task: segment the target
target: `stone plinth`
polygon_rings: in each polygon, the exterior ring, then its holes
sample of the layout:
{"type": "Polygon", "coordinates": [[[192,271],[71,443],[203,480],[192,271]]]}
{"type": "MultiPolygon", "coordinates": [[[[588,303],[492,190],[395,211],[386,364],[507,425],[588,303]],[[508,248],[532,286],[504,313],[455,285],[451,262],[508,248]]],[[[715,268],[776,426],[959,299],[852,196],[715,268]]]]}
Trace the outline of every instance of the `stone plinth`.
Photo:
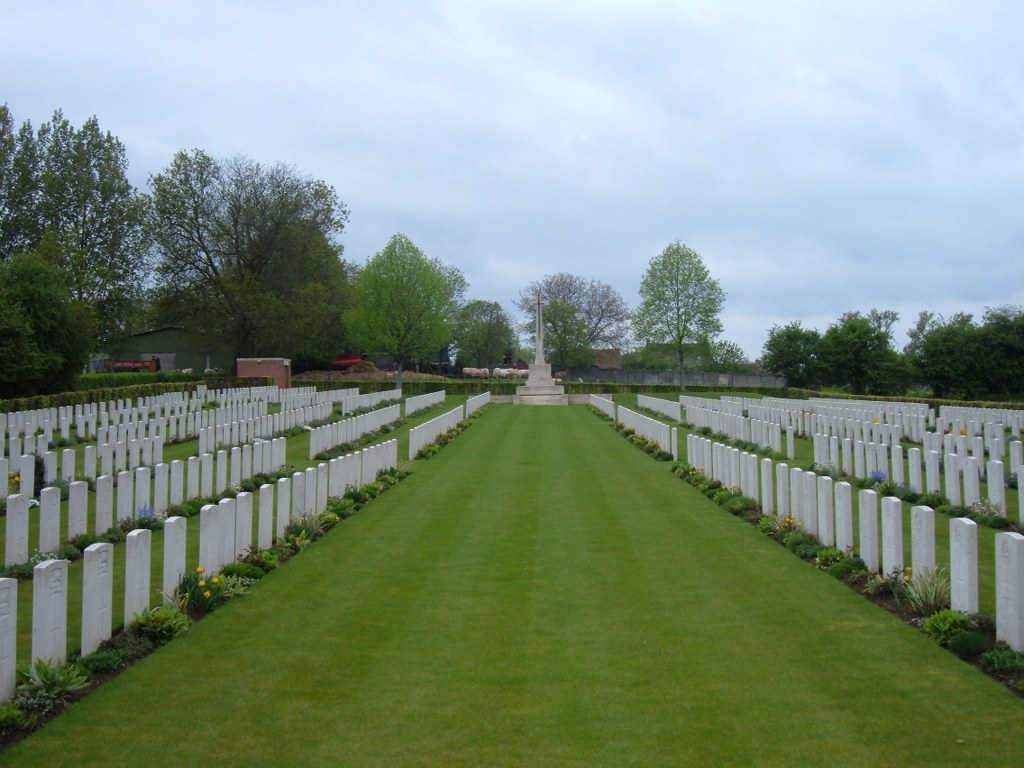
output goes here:
{"type": "Polygon", "coordinates": [[[526,385],[517,387],[513,403],[517,405],[568,405],[568,397],[564,392],[564,387],[555,384],[555,381],[551,375],[551,365],[547,363],[534,363],[529,366],[529,372],[526,385]]]}

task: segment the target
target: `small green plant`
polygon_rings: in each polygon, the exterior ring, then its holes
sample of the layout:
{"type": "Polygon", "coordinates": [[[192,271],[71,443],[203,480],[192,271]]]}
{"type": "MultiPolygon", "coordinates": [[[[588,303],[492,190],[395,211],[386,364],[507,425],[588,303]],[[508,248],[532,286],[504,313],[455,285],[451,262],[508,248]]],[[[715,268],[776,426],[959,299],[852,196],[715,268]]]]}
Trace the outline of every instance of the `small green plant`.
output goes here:
{"type": "Polygon", "coordinates": [[[974,630],[962,631],[953,637],[949,644],[949,650],[963,660],[971,660],[992,648],[992,641],[988,635],[974,630]]]}
{"type": "Polygon", "coordinates": [[[124,667],[129,660],[129,653],[122,649],[109,648],[98,650],[79,659],[77,664],[91,674],[100,674],[113,672],[124,667]]]}
{"type": "Polygon", "coordinates": [[[278,566],[279,560],[276,554],[270,550],[256,550],[250,549],[244,556],[241,561],[257,567],[265,573],[269,572],[278,566]]]}
{"type": "Polygon", "coordinates": [[[845,553],[834,547],[824,547],[819,550],[815,556],[815,562],[818,568],[824,570],[828,570],[834,564],[841,562],[845,558],[845,553]]]}
{"type": "Polygon", "coordinates": [[[226,578],[229,577],[238,577],[253,582],[262,579],[266,572],[261,568],[255,564],[242,561],[225,565],[221,570],[221,575],[226,578]]]}
{"type": "Polygon", "coordinates": [[[866,565],[860,557],[850,556],[844,556],[841,560],[834,562],[826,569],[829,574],[835,578],[844,579],[849,576],[867,573],[867,569],[866,565]]]}
{"type": "Polygon", "coordinates": [[[983,654],[981,658],[982,665],[988,672],[998,675],[1004,675],[1024,672],[1024,653],[1018,652],[1001,642],[997,644],[995,648],[983,654]]]}
{"type": "Polygon", "coordinates": [[[213,610],[221,598],[223,587],[223,580],[217,575],[208,576],[203,567],[199,566],[184,575],[177,591],[175,602],[185,610],[192,613],[204,614],[213,610]]]}
{"type": "Polygon", "coordinates": [[[138,616],[129,623],[126,630],[129,634],[146,637],[157,646],[165,644],[189,628],[189,618],[175,607],[165,606],[160,606],[138,616]]]}
{"type": "Polygon", "coordinates": [[[52,697],[57,702],[66,700],[70,694],[88,686],[88,674],[81,668],[73,664],[66,664],[45,659],[37,659],[30,664],[21,666],[16,673],[16,687],[18,691],[33,694],[41,693],[52,697]]]}
{"type": "Polygon", "coordinates": [[[943,568],[937,568],[933,570],[914,574],[910,581],[906,583],[905,596],[909,606],[918,616],[929,616],[950,606],[950,579],[948,571],[943,568]]]}
{"type": "Polygon", "coordinates": [[[816,557],[818,553],[823,547],[809,535],[797,530],[798,531],[794,531],[784,538],[783,542],[787,549],[795,554],[799,557],[806,559],[816,557]]]}
{"type": "Polygon", "coordinates": [[[945,609],[937,612],[928,617],[923,624],[923,628],[926,633],[942,646],[948,646],[955,636],[963,632],[972,631],[973,623],[970,616],[961,612],[945,609]]]}
{"type": "Polygon", "coordinates": [[[909,573],[894,567],[886,575],[874,574],[867,580],[863,588],[863,592],[868,595],[884,593],[888,593],[893,599],[897,605],[901,604],[905,596],[907,584],[910,580],[909,573]]]}
{"type": "Polygon", "coordinates": [[[36,718],[27,712],[15,702],[12,701],[0,704],[0,735],[4,735],[19,730],[28,730],[34,726],[36,718]]]}

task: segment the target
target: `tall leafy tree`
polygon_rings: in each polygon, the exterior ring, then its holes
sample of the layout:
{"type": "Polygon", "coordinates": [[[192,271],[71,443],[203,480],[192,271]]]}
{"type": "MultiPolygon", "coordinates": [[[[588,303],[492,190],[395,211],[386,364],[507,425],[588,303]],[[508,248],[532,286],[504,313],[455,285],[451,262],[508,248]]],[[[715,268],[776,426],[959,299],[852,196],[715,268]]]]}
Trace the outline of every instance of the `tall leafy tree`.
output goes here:
{"type": "Polygon", "coordinates": [[[821,344],[821,355],[827,382],[837,386],[849,387],[855,394],[898,394],[906,389],[909,372],[904,360],[891,346],[891,336],[859,312],[851,312],[843,315],[825,331],[821,344]]]}
{"type": "Polygon", "coordinates": [[[348,294],[348,274],[336,237],[343,229],[349,213],[332,188],[324,182],[303,176],[286,164],[266,166],[240,156],[221,163],[201,150],[179,151],[165,171],[151,177],[154,233],[159,256],[157,293],[164,317],[176,317],[194,336],[232,351],[237,358],[261,354],[288,354],[313,337],[340,348],[342,341],[337,333],[348,294]]]}
{"type": "MultiPolygon", "coordinates": [[[[534,281],[521,291],[515,306],[526,317],[520,329],[530,337],[534,333],[535,309],[538,292],[544,301],[555,302],[574,307],[584,328],[584,343],[591,348],[622,348],[628,343],[630,328],[630,311],[624,299],[614,288],[600,281],[591,280],[569,273],[562,272],[546,276],[540,281],[534,281]]],[[[555,340],[545,338],[545,345],[555,340]]]]}
{"type": "Polygon", "coordinates": [[[53,238],[47,252],[64,274],[66,286],[75,300],[89,305],[96,319],[97,343],[107,348],[129,329],[149,270],[149,241],[146,223],[147,198],[132,187],[127,180],[127,161],[124,147],[114,135],[102,131],[93,116],[78,130],[58,111],[34,133],[27,121],[15,135],[9,109],[0,108],[0,258],[10,258],[16,253],[39,249],[44,237],[53,238]]]}
{"type": "Polygon", "coordinates": [[[345,316],[354,340],[364,352],[391,356],[398,365],[397,385],[401,387],[401,371],[412,360],[433,358],[440,349],[447,348],[451,339],[461,296],[467,284],[459,271],[425,255],[409,238],[402,234],[395,234],[383,250],[371,257],[359,272],[354,285],[353,305],[345,316]]]}
{"type": "Polygon", "coordinates": [[[516,346],[516,335],[511,319],[498,302],[475,300],[468,303],[459,310],[456,327],[453,334],[453,342],[458,351],[457,358],[459,365],[465,367],[489,367],[505,360],[516,346]]]}
{"type": "Polygon", "coordinates": [[[633,317],[634,333],[637,339],[672,345],[675,351],[677,366],[682,371],[684,363],[684,349],[687,344],[710,344],[722,331],[720,315],[725,295],[718,282],[714,279],[698,253],[677,240],[665,248],[663,252],[651,260],[641,282],[640,291],[641,303],[633,317]]]}
{"type": "Polygon", "coordinates": [[[87,306],[71,297],[63,275],[47,254],[21,253],[0,264],[0,360],[0,398],[50,393],[73,389],[77,375],[87,361],[92,341],[92,316],[87,306]]]}
{"type": "Polygon", "coordinates": [[[821,335],[816,329],[804,329],[798,320],[784,326],[774,325],[770,330],[762,352],[762,365],[767,372],[784,377],[788,386],[803,388],[815,387],[822,383],[822,345],[821,335]]]}
{"type": "Polygon", "coordinates": [[[543,310],[545,349],[547,355],[553,365],[562,368],[591,366],[594,360],[594,349],[589,345],[586,324],[578,308],[571,304],[551,300],[543,310]]]}

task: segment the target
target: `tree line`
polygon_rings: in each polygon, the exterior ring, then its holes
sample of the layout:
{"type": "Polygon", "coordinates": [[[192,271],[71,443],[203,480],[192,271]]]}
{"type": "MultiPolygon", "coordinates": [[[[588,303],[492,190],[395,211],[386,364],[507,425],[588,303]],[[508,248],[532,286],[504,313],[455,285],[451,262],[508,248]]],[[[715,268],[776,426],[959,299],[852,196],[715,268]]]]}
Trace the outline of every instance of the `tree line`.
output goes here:
{"type": "Polygon", "coordinates": [[[931,311],[921,311],[914,326],[906,332],[910,340],[901,351],[893,344],[893,329],[900,316],[892,310],[844,313],[823,332],[805,328],[797,321],[770,329],[760,362],[766,371],[785,377],[790,386],[813,389],[830,387],[846,389],[856,394],[900,395],[912,390],[929,390],[935,397],[957,399],[1008,399],[1020,396],[1024,382],[1024,308],[1017,306],[988,307],[978,323],[971,314],[957,313],[947,319],[931,311]]]}
{"type": "Polygon", "coordinates": [[[178,151],[164,169],[149,176],[147,193],[128,183],[125,146],[92,117],[77,129],[59,111],[35,129],[28,120],[17,126],[6,103],[0,110],[0,397],[70,389],[91,355],[102,353],[117,359],[134,333],[167,326],[182,327],[204,351],[223,350],[233,357],[285,356],[299,367],[323,365],[339,352],[391,357],[400,367],[420,360],[427,365],[452,349],[458,366],[508,365],[529,355],[519,343],[523,332],[531,343],[533,301],[542,297],[550,361],[559,368],[592,364],[597,348],[626,348],[634,335],[644,341],[625,364],[725,365],[743,358],[737,347],[719,339],[723,293],[698,254],[677,241],[652,261],[641,287],[642,306],[632,313],[618,292],[605,283],[561,272],[524,287],[516,304],[527,319],[519,326],[495,300],[467,299],[468,286],[460,270],[426,254],[400,233],[362,265],[346,260],[340,240],[350,213],[332,186],[282,163],[266,165],[242,156],[219,161],[200,149],[178,151]]]}

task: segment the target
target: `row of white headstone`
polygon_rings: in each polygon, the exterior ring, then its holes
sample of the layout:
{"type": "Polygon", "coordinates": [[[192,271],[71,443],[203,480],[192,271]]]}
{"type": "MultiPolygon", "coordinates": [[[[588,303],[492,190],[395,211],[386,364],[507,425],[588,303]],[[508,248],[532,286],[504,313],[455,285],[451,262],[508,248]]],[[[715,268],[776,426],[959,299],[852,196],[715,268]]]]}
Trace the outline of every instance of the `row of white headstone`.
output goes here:
{"type": "Polygon", "coordinates": [[[399,421],[401,417],[401,405],[394,404],[346,419],[341,420],[312,429],[309,434],[309,460],[313,461],[319,453],[330,450],[338,446],[355,442],[365,435],[373,433],[385,426],[399,421]]]}
{"type": "Polygon", "coordinates": [[[678,459],[677,428],[669,426],[661,421],[633,411],[617,404],[615,420],[647,440],[655,442],[661,450],[671,453],[674,459],[678,459]]]}
{"type": "MultiPolygon", "coordinates": [[[[276,538],[283,537],[289,522],[326,510],[328,498],[375,480],[380,472],[397,467],[397,440],[391,440],[277,480],[276,485],[262,484],[256,495],[256,539],[253,530],[253,494],[243,492],[202,508],[199,523],[199,566],[211,577],[252,548],[269,549],[276,538]]],[[[47,560],[34,567],[31,658],[64,662],[67,654],[68,577],[70,564],[64,560],[47,560]]],[[[95,651],[112,633],[114,545],[101,543],[88,546],[83,555],[82,618],[81,655],[95,651]]],[[[151,530],[131,530],[126,539],[124,619],[125,625],[151,607],[151,530]]],[[[17,653],[17,580],[0,578],[0,701],[7,701],[14,694],[17,653]]],[[[162,594],[170,601],[185,574],[187,519],[173,516],[165,521],[162,594]]]]}
{"type": "Polygon", "coordinates": [[[421,395],[408,397],[404,403],[404,416],[408,417],[413,414],[444,403],[446,396],[446,390],[440,390],[434,392],[426,393],[421,395]]]}
{"type": "MultiPolygon", "coordinates": [[[[94,531],[97,536],[126,519],[134,519],[141,513],[162,516],[170,505],[177,505],[187,499],[211,497],[225,492],[229,484],[234,487],[256,474],[274,472],[286,463],[286,437],[262,441],[187,459],[138,468],[96,478],[93,508],[94,531]]],[[[5,565],[25,563],[29,555],[29,519],[31,504],[28,494],[16,494],[8,497],[5,525],[5,565]]],[[[39,501],[39,531],[38,552],[53,552],[59,548],[61,488],[51,486],[42,489],[39,501]]],[[[68,487],[67,539],[87,533],[88,505],[88,483],[74,480],[68,487]]]]}
{"type": "Polygon", "coordinates": [[[418,452],[424,447],[435,441],[439,436],[458,426],[465,418],[465,405],[461,405],[449,411],[414,427],[409,432],[409,442],[408,457],[410,461],[414,460],[418,452]]]}
{"type": "Polygon", "coordinates": [[[467,398],[465,405],[465,414],[467,418],[473,413],[479,410],[490,403],[491,397],[490,392],[489,391],[467,398]]]}
{"type": "MultiPolygon", "coordinates": [[[[903,510],[900,498],[883,497],[881,523],[879,528],[877,492],[868,488],[858,491],[858,515],[859,547],[855,547],[851,484],[772,461],[690,433],[687,437],[687,460],[704,474],[728,487],[735,487],[760,503],[763,513],[795,519],[801,529],[824,546],[833,546],[842,551],[857,551],[871,573],[904,572],[903,510]]],[[[995,535],[996,606],[997,639],[1006,641],[1013,649],[1024,652],[1024,536],[1014,532],[1000,532],[995,535]]],[[[950,569],[952,608],[967,613],[978,613],[978,579],[977,524],[966,518],[950,519],[950,569]]],[[[911,510],[911,530],[912,574],[923,574],[936,569],[935,512],[928,506],[914,506],[911,510]]]]}

